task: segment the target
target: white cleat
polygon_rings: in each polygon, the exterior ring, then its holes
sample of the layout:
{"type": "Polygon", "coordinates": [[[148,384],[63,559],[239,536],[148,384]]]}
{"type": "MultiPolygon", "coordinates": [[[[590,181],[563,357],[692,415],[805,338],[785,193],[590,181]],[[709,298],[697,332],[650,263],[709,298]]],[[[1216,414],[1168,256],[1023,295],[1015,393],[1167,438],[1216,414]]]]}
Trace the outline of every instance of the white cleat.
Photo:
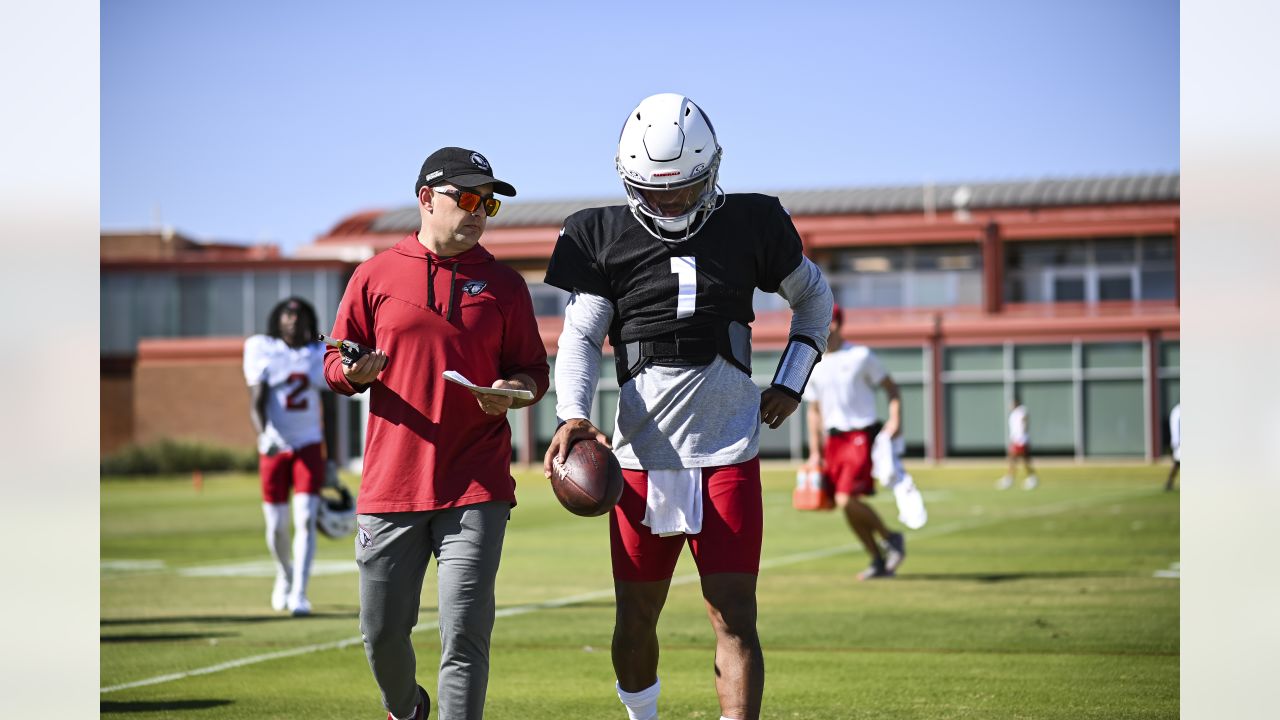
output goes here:
{"type": "Polygon", "coordinates": [[[305,617],[311,615],[311,605],[306,597],[290,598],[288,604],[288,609],[293,617],[305,617]]]}
{"type": "Polygon", "coordinates": [[[1013,477],[1007,475],[1002,477],[997,481],[995,486],[997,490],[1007,490],[1011,488],[1013,484],[1013,477]]]}
{"type": "Polygon", "coordinates": [[[1023,490],[1035,490],[1038,486],[1038,478],[1034,475],[1029,475],[1024,481],[1023,490]]]}
{"type": "Polygon", "coordinates": [[[277,577],[273,589],[271,597],[271,605],[273,609],[278,612],[285,611],[288,607],[288,599],[291,589],[291,584],[289,579],[284,577],[277,577]]]}

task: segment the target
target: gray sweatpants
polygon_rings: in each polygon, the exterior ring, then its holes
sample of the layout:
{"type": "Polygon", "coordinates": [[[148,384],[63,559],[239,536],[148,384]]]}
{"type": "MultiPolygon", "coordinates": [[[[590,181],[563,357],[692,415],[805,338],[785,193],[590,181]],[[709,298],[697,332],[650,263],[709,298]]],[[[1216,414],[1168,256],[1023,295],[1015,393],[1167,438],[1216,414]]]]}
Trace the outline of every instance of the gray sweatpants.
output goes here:
{"type": "Polygon", "coordinates": [[[398,717],[408,717],[417,701],[416,660],[410,636],[418,617],[423,579],[431,555],[437,559],[439,628],[442,649],[438,688],[433,702],[440,720],[482,719],[488,679],[490,638],[495,616],[494,585],[511,504],[499,501],[433,511],[359,515],[355,555],[360,572],[360,626],[370,667],[382,694],[384,706],[398,717]]]}

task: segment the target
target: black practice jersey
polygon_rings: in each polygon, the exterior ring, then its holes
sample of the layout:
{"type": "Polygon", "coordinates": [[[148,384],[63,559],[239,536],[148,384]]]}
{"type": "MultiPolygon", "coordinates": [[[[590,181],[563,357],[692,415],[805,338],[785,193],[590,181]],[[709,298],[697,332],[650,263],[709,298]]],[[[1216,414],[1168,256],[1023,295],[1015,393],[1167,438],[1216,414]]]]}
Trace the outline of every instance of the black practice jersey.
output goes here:
{"type": "Polygon", "coordinates": [[[610,335],[616,345],[672,334],[697,334],[732,320],[748,325],[754,318],[752,303],[755,288],[775,293],[784,279],[798,267],[803,257],[800,236],[776,197],[758,194],[730,194],[693,237],[679,242],[663,242],[644,230],[626,205],[582,210],[567,218],[549,262],[544,282],[562,289],[599,295],[613,302],[615,315],[610,335]]]}

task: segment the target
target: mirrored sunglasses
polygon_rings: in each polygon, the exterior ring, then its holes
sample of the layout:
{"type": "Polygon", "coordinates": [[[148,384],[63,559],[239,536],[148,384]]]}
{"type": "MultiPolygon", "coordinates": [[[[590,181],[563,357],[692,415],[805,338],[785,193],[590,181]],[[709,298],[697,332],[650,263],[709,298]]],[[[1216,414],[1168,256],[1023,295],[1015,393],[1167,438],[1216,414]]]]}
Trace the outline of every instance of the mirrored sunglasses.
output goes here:
{"type": "Polygon", "coordinates": [[[489,217],[496,216],[501,206],[501,201],[492,196],[484,197],[476,193],[463,190],[453,190],[437,188],[433,188],[434,192],[449,196],[455,200],[459,208],[467,212],[473,212],[483,203],[485,214],[489,217]]]}

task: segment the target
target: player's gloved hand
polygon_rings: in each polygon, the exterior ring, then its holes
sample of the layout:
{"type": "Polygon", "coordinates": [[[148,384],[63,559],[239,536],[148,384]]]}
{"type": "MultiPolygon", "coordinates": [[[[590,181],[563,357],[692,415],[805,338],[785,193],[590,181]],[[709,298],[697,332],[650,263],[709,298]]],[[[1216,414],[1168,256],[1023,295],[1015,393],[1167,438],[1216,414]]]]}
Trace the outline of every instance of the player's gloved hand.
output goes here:
{"type": "Polygon", "coordinates": [[[773,387],[769,387],[761,393],[760,415],[761,421],[773,429],[778,428],[799,406],[799,402],[785,393],[773,387]]]}
{"type": "Polygon", "coordinates": [[[324,487],[331,488],[337,488],[341,486],[339,474],[339,467],[336,460],[330,459],[326,462],[324,487]]]}
{"type": "Polygon", "coordinates": [[[575,418],[566,421],[558,428],[552,439],[544,458],[544,476],[550,479],[553,459],[563,462],[568,453],[570,447],[579,440],[588,439],[594,439],[608,447],[611,447],[609,438],[605,435],[588,420],[584,418],[575,418]]]}

